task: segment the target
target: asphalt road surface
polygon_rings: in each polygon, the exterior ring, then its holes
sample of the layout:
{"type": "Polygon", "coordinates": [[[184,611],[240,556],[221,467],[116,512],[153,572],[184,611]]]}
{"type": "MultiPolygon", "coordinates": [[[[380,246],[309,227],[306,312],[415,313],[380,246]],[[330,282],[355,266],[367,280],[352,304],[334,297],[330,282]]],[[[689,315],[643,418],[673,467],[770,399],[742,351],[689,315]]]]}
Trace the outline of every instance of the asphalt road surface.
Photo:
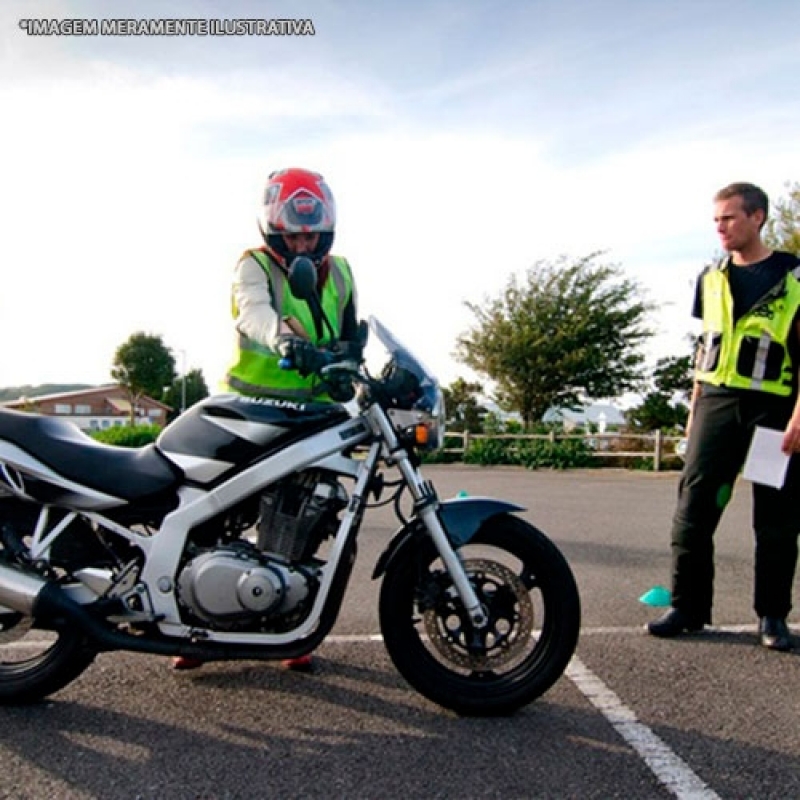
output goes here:
{"type": "MultiPolygon", "coordinates": [[[[380,642],[376,609],[377,585],[369,579],[373,565],[395,527],[390,508],[378,509],[365,522],[355,576],[333,635],[318,649],[314,674],[287,673],[277,665],[254,662],[210,664],[192,672],[172,672],[165,658],[121,653],[103,654],[80,679],[41,705],[0,708],[0,798],[202,799],[249,798],[694,798],[800,798],[800,649],[784,655],[758,647],[752,598],[752,547],[749,484],[740,483],[717,535],[715,627],[704,633],[669,642],[644,635],[643,624],[659,612],[640,603],[638,597],[655,585],[669,583],[668,533],[678,476],[610,470],[555,472],[436,466],[425,471],[445,498],[460,492],[506,498],[526,506],[524,516],[551,536],[571,562],[582,594],[583,622],[580,644],[566,675],[543,697],[511,717],[495,719],[458,718],[416,694],[395,671],[380,642]]],[[[795,613],[789,622],[800,634],[800,617],[795,613]]]]}

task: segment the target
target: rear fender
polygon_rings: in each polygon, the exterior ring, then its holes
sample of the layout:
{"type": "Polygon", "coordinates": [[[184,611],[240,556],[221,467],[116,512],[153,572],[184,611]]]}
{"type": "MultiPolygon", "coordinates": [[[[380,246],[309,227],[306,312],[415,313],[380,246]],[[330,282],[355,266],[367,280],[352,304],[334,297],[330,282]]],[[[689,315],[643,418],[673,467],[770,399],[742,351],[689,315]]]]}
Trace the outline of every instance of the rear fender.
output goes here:
{"type": "MultiPolygon", "coordinates": [[[[439,503],[438,515],[450,542],[455,549],[465,544],[473,537],[485,520],[498,514],[525,510],[521,506],[505,501],[481,497],[452,498],[439,503]]],[[[385,573],[391,562],[408,547],[412,545],[417,537],[426,535],[424,525],[419,518],[414,517],[395,534],[378,560],[373,573],[373,579],[378,578],[385,573]]]]}

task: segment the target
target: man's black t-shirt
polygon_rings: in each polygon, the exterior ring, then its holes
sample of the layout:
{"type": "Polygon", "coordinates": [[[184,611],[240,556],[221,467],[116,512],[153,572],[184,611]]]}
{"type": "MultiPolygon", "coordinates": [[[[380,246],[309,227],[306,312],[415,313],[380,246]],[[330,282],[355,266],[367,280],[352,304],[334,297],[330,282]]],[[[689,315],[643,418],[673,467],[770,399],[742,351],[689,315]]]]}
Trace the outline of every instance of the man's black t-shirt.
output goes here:
{"type": "MultiPolygon", "coordinates": [[[[765,295],[782,280],[786,274],[797,266],[799,260],[793,254],[775,250],[767,259],[748,266],[737,266],[730,263],[727,270],[728,281],[733,301],[734,322],[747,313],[765,295]]],[[[702,280],[708,270],[704,270],[697,281],[692,315],[702,320],[702,280]]]]}

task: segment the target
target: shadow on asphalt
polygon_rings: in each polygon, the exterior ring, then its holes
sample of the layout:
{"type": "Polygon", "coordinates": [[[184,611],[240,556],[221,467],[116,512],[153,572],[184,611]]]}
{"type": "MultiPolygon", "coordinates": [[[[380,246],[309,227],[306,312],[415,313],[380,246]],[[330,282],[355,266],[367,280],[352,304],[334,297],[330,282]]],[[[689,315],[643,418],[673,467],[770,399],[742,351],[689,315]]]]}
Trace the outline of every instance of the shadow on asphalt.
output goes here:
{"type": "MultiPolygon", "coordinates": [[[[545,696],[511,717],[492,719],[460,718],[431,704],[411,691],[382,655],[370,666],[375,647],[348,647],[347,660],[318,654],[316,674],[298,674],[254,662],[211,664],[193,673],[171,674],[165,659],[147,658],[149,669],[130,670],[138,657],[107,657],[103,665],[107,695],[96,697],[81,680],[53,700],[32,707],[0,709],[3,720],[0,796],[25,800],[47,795],[60,798],[220,799],[289,797],[402,798],[664,798],[671,796],[601,715],[597,714],[565,678],[545,696]]],[[[800,775],[800,760],[782,757],[778,767],[774,751],[743,747],[742,742],[658,724],[655,733],[682,752],[699,753],[703,758],[738,760],[761,764],[776,786],[785,786],[785,775],[800,775]]],[[[713,787],[724,797],[738,797],[735,774],[728,785],[713,787]]],[[[713,634],[708,641],[745,643],[747,636],[713,634]]],[[[778,797],[767,789],[760,797],[778,797]]]]}

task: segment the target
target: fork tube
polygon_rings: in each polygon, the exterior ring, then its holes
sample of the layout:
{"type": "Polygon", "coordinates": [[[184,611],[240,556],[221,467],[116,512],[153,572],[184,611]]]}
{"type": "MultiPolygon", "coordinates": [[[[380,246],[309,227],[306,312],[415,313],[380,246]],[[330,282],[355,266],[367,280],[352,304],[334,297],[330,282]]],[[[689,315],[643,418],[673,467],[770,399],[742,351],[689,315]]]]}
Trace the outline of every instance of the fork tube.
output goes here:
{"type": "Polygon", "coordinates": [[[437,514],[438,502],[420,509],[419,515],[426,527],[454,583],[462,602],[466,609],[473,624],[477,627],[482,627],[486,625],[488,620],[485,610],[480,602],[457,554],[451,545],[437,514]]]}
{"type": "Polygon", "coordinates": [[[407,451],[400,445],[392,425],[385,413],[378,406],[372,406],[370,419],[378,429],[397,467],[407,484],[418,509],[417,513],[430,535],[453,581],[459,596],[473,624],[477,627],[484,627],[488,622],[488,617],[467,576],[462,563],[450,542],[438,516],[439,503],[435,493],[431,492],[419,473],[410,461],[407,451]]]}

